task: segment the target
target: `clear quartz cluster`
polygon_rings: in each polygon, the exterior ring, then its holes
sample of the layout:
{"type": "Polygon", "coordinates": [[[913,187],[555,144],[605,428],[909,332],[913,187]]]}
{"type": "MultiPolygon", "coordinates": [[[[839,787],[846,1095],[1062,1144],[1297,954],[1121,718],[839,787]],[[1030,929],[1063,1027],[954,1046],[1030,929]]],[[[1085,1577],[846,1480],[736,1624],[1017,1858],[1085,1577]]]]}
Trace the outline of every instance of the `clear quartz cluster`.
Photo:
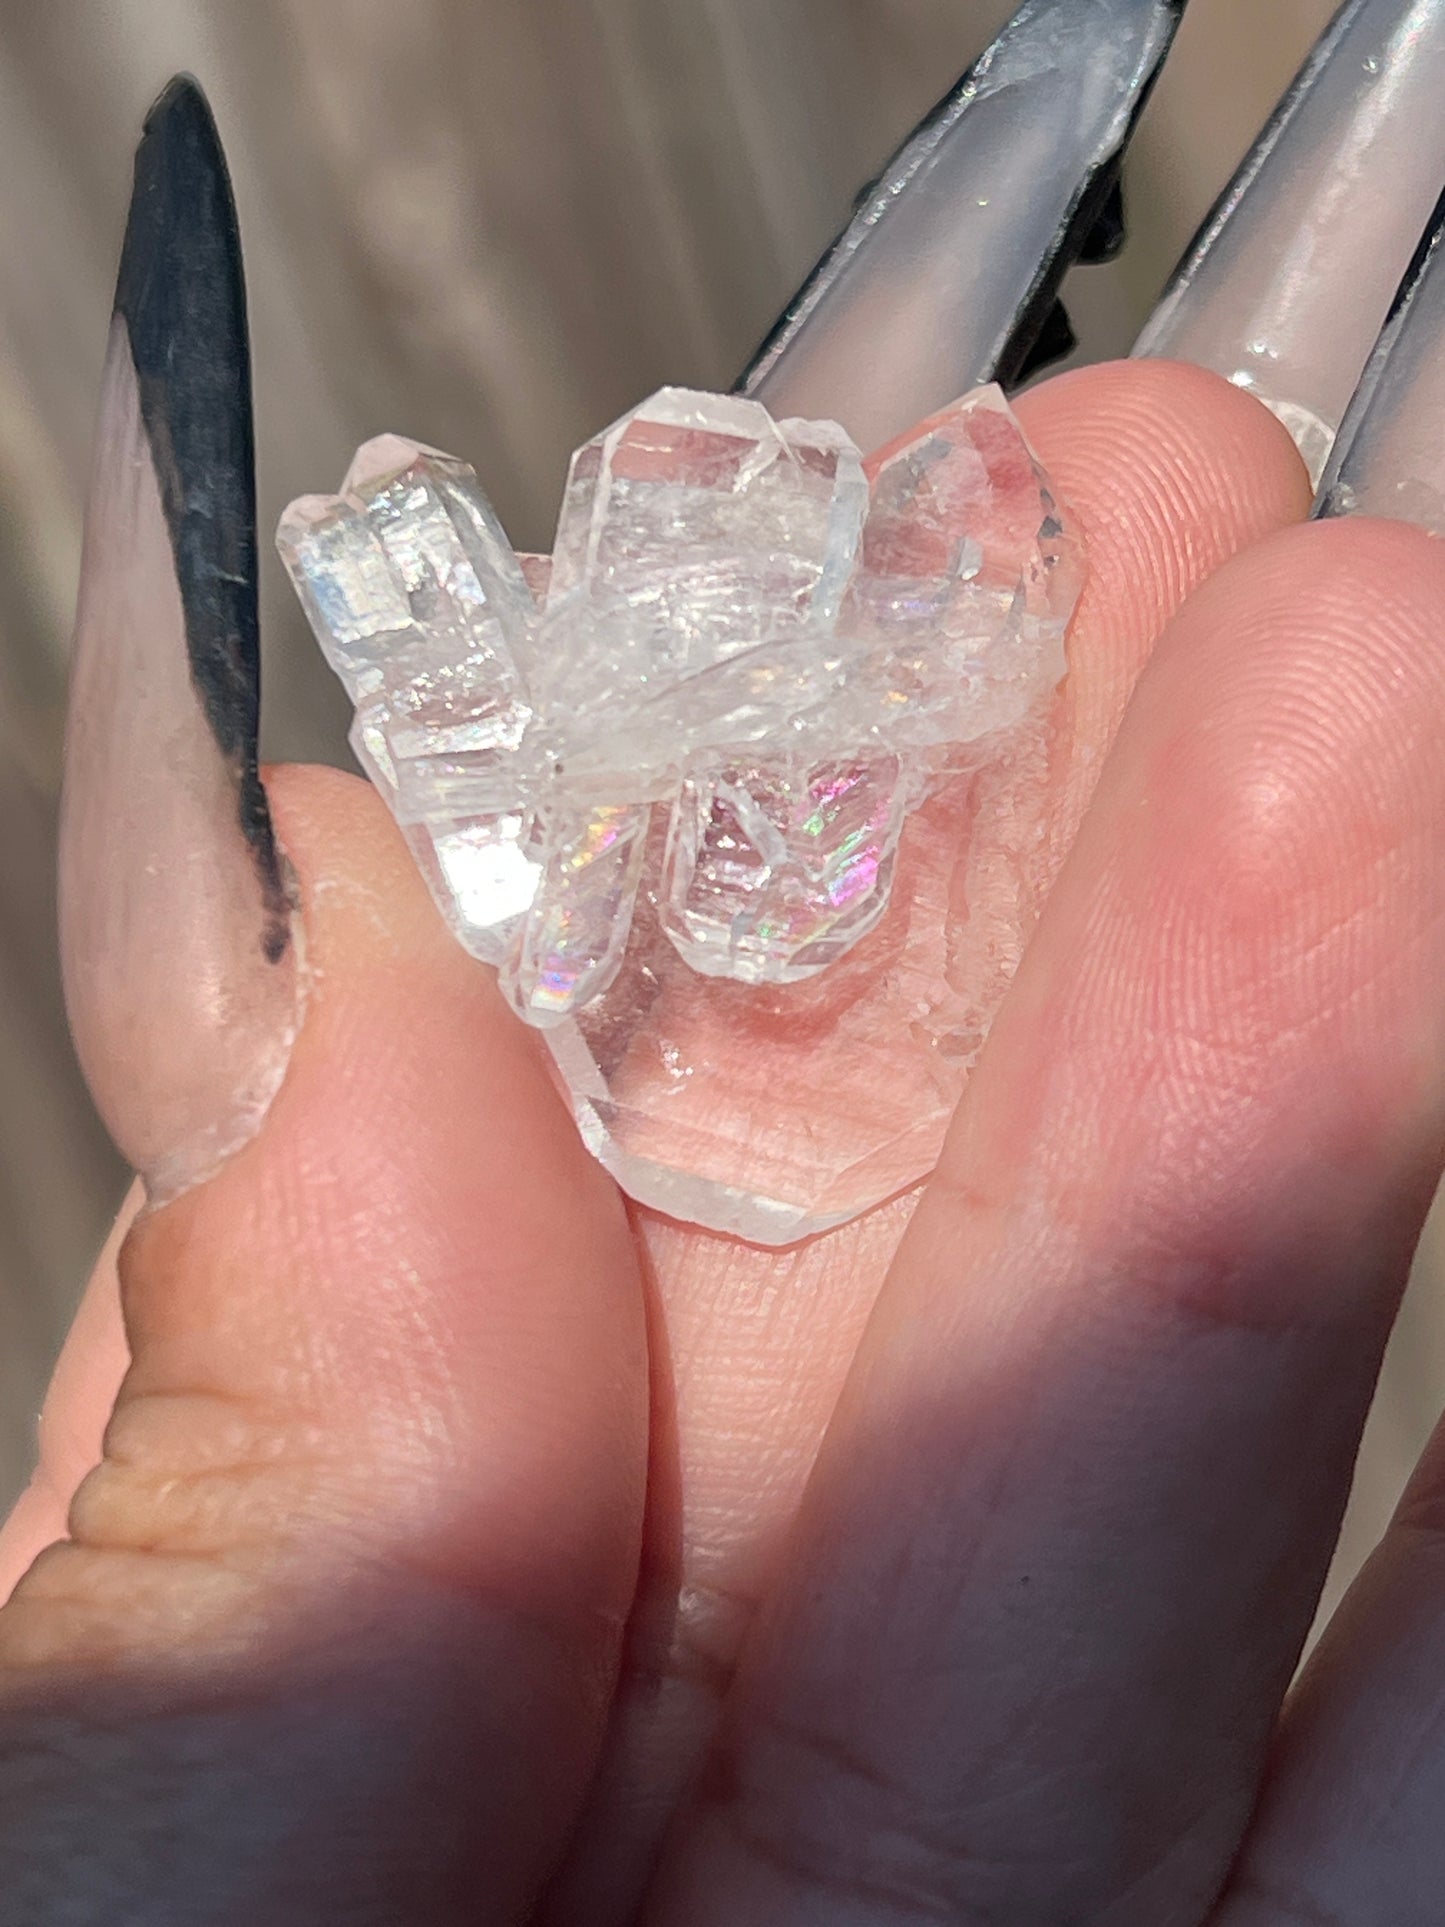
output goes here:
{"type": "Polygon", "coordinates": [[[911,828],[943,794],[960,795],[1038,712],[1064,671],[1064,636],[1081,583],[1077,557],[1030,449],[1001,392],[986,387],[924,425],[866,472],[860,452],[834,423],[774,422],[757,402],[666,388],[578,452],[571,466],[553,558],[516,557],[471,471],[455,459],[389,435],[364,445],[336,497],[303,497],[285,513],[277,541],[316,635],[355,703],[354,749],[398,819],[452,929],[471,952],[496,966],[514,1008],[548,1035],[587,1139],[633,1193],[693,1218],[775,1241],[851,1215],[877,1199],[823,1206],[727,1169],[738,1119],[722,1132],[720,1161],[631,1108],[631,1149],[616,1101],[619,1084],[677,1092],[701,1067],[697,1049],[651,1035],[680,988],[695,1027],[699,993],[756,1022],[771,1010],[815,1023],[843,963],[855,987],[878,925],[887,925],[911,828]]]}

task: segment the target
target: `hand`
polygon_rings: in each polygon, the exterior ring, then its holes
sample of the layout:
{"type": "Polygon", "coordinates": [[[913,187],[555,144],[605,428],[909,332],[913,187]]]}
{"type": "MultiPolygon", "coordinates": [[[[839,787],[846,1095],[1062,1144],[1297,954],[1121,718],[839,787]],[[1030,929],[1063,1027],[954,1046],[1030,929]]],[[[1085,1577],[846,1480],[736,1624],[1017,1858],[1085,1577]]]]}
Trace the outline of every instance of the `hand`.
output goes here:
{"type": "Polygon", "coordinates": [[[1301,528],[1309,487],[1278,424],[1212,375],[1140,363],[1061,379],[1023,402],[1029,432],[1086,530],[1092,575],[1056,720],[1058,817],[1073,848],[934,1178],[921,1195],[793,1253],[768,1254],[633,1213],[579,1148],[527,1034],[442,929],[386,816],[363,786],[325,771],[276,771],[270,797],[303,885],[311,996],[291,1071],[261,1134],[212,1179],[132,1225],[117,1265],[132,1362],[122,1384],[114,1273],[101,1267],[47,1409],[43,1471],[3,1542],[11,1573],[54,1537],[0,1617],[0,1882],[17,1921],[104,1920],[757,1923],[1365,1921],[1388,1853],[1394,1922],[1428,1918],[1438,1886],[1442,1614],[1433,1589],[1439,1454],[1281,1719],[1282,1704],[1329,1556],[1377,1363],[1440,1156],[1445,797],[1444,550],[1413,530],[1366,522],[1301,528]]]}

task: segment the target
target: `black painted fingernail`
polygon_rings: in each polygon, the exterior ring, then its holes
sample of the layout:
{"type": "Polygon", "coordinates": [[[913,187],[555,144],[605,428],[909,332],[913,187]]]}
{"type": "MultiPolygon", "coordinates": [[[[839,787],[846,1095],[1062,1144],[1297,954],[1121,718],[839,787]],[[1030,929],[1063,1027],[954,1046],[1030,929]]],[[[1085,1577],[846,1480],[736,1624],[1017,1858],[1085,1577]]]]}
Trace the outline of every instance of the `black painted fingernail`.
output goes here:
{"type": "Polygon", "coordinates": [[[60,874],[62,954],[71,1024],[93,1095],[118,1145],[159,1196],[197,1181],[254,1132],[282,1077],[295,1033],[297,986],[289,893],[257,767],[259,675],[256,519],[249,351],[240,245],[229,179],[210,111],[196,83],[174,80],[149,114],[139,149],[106,366],[85,537],[67,735],[60,874]]]}
{"type": "Polygon", "coordinates": [[[1018,381],[1026,381],[1036,373],[1073,353],[1079,343],[1063,301],[1056,300],[1044,322],[1033,348],[1018,374],[1018,381]]]}

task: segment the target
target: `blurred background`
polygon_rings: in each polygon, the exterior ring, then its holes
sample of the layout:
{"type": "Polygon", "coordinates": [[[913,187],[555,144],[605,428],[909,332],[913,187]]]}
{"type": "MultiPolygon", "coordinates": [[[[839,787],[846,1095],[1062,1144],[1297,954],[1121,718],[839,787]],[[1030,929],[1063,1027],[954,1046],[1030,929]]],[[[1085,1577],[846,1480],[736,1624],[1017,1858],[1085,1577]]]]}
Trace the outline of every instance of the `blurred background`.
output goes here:
{"type": "MultiPolygon", "coordinates": [[[[476,465],[519,547],[546,547],[571,448],[663,381],[726,387],[882,161],[999,28],[1012,0],[404,0],[5,0],[0,10],[0,741],[0,1509],[28,1473],[37,1405],[54,1352],[124,1182],[71,1062],[58,989],[52,875],[66,657],[91,427],[136,138],[148,103],[173,70],[194,71],[212,97],[235,176],[252,293],[263,537],[293,494],[335,486],[357,442],[390,427],[457,451],[476,465]]],[[[1067,292],[1088,360],[1125,351],[1173,263],[1334,7],[1331,0],[1194,0],[1131,160],[1128,183],[1133,238],[1120,263],[1077,272],[1067,292]]],[[[1445,1323],[1432,1233],[1375,1415],[1338,1577],[1369,1543],[1445,1397],[1445,1323]]],[[[344,760],[343,708],[265,544],[266,755],[344,760]]]]}

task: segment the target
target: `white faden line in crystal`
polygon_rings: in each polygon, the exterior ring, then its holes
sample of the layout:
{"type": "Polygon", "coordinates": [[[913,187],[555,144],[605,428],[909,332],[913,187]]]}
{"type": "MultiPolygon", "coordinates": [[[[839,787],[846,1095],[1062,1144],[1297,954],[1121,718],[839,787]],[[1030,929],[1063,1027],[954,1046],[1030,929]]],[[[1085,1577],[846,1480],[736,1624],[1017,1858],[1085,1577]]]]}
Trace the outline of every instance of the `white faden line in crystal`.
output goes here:
{"type": "Polygon", "coordinates": [[[665,389],[575,457],[564,501],[538,658],[535,698],[555,728],[555,747],[573,785],[627,786],[663,798],[675,790],[680,756],[732,744],[760,704],[767,728],[786,728],[797,697],[787,673],[805,636],[815,643],[832,632],[866,517],[868,488],[859,451],[833,424],[774,423],[760,404],[665,389]],[[779,699],[768,707],[770,683],[779,684],[779,699]]]}
{"type": "Polygon", "coordinates": [[[903,823],[906,793],[897,757],[875,756],[811,767],[775,762],[690,771],[672,816],[660,900],[661,926],[684,961],[699,974],[758,984],[801,982],[837,961],[876,925],[887,906],[903,823]]]}
{"type": "Polygon", "coordinates": [[[835,423],[775,422],[758,402],[667,388],[583,447],[571,465],[553,558],[514,556],[472,472],[453,458],[386,436],[360,450],[340,495],[294,504],[277,538],[313,626],[357,706],[352,742],[462,943],[499,969],[503,992],[526,1022],[544,1031],[587,1142],[633,1194],[739,1234],[777,1243],[847,1219],[923,1174],[1024,936],[1041,838],[1030,826],[1045,704],[1065,671],[1064,637],[1082,582],[1081,557],[1007,401],[989,387],[922,423],[868,479],[859,450],[835,423]],[[879,1054],[879,1027],[901,1039],[893,1070],[879,1054]],[[806,1106],[814,1066],[828,1088],[806,1106]]]}

